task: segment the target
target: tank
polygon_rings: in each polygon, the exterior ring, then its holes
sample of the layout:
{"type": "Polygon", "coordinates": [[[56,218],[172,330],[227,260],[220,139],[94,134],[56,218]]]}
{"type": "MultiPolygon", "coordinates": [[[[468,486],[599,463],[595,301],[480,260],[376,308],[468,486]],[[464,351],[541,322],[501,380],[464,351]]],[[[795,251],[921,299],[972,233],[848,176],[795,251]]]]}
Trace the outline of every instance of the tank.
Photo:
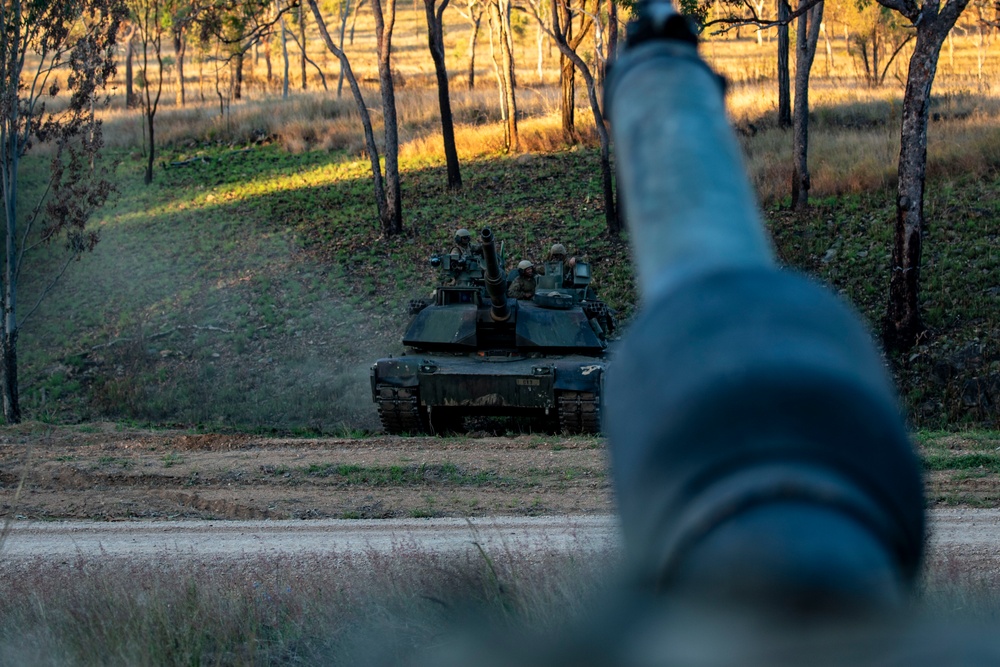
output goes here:
{"type": "Polygon", "coordinates": [[[507,297],[508,282],[492,231],[485,227],[470,256],[444,255],[430,258],[442,277],[431,299],[411,300],[408,311],[412,318],[402,340],[406,350],[403,355],[376,360],[371,369],[371,389],[384,431],[394,434],[440,433],[461,428],[467,416],[501,416],[534,418],[539,426],[572,434],[599,433],[603,383],[608,357],[608,342],[615,328],[614,312],[598,299],[590,285],[590,266],[581,260],[566,275],[560,262],[547,266],[532,300],[517,300],[507,297]]]}

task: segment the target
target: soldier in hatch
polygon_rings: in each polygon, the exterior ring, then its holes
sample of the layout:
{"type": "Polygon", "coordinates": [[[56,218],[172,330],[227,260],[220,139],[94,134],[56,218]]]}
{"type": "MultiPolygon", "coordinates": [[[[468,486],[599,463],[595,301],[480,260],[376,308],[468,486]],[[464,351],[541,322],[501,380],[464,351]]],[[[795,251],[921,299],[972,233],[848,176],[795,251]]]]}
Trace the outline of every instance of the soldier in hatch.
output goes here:
{"type": "Polygon", "coordinates": [[[535,266],[528,260],[522,260],[518,265],[518,275],[509,286],[508,291],[508,296],[515,299],[528,300],[532,299],[535,293],[536,286],[535,275],[535,266]]]}
{"type": "Polygon", "coordinates": [[[455,235],[455,241],[456,245],[451,251],[450,255],[458,255],[459,259],[464,260],[468,259],[475,255],[482,256],[482,250],[480,245],[471,242],[471,234],[466,228],[458,229],[455,235]]]}
{"type": "Polygon", "coordinates": [[[577,260],[577,256],[566,258],[566,249],[564,245],[560,243],[555,243],[551,247],[544,264],[539,268],[538,273],[546,275],[550,272],[557,276],[560,272],[562,276],[562,287],[573,287],[574,283],[574,270],[577,260]]]}

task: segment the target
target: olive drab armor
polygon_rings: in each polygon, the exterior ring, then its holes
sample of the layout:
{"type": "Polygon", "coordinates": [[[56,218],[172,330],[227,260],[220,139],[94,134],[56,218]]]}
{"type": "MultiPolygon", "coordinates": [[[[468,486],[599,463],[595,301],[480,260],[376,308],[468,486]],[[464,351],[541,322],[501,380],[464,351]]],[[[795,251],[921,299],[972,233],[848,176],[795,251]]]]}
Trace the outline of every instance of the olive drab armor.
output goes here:
{"type": "Polygon", "coordinates": [[[506,297],[507,275],[491,229],[481,231],[481,256],[462,257],[447,255],[430,258],[442,277],[432,299],[416,299],[410,302],[411,321],[403,336],[406,354],[377,360],[371,369],[371,388],[383,427],[389,433],[439,432],[460,428],[466,417],[512,416],[533,418],[551,429],[571,433],[595,433],[600,432],[601,398],[610,334],[614,330],[613,311],[595,297],[589,286],[589,266],[579,262],[575,273],[583,287],[562,286],[560,263],[558,286],[543,288],[540,280],[533,299],[518,300],[506,297]]]}

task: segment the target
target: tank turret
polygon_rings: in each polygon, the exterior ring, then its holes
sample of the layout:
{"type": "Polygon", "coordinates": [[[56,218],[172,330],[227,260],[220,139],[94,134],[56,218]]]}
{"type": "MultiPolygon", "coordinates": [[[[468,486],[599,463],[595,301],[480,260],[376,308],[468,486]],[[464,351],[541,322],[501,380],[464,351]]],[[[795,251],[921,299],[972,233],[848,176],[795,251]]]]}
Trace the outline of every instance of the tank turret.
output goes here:
{"type": "Polygon", "coordinates": [[[600,432],[600,401],[607,356],[607,333],[594,314],[614,312],[594,297],[593,290],[565,288],[547,290],[529,301],[509,298],[502,256],[491,228],[482,229],[478,249],[466,256],[446,255],[430,258],[442,276],[432,298],[410,301],[412,319],[403,336],[405,355],[377,360],[371,368],[371,387],[383,426],[388,433],[440,432],[460,428],[466,416],[529,417],[548,429],[574,433],[600,432]]]}

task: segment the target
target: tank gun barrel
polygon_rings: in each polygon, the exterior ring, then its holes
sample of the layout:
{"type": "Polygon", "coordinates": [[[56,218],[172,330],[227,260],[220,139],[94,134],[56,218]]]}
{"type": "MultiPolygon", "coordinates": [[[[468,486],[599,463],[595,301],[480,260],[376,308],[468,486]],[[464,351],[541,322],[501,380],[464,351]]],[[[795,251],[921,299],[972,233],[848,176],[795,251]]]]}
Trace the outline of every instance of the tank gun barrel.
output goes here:
{"type": "Polygon", "coordinates": [[[626,553],[638,579],[659,590],[671,589],[703,598],[715,596],[755,606],[791,606],[806,599],[815,610],[894,607],[905,596],[920,570],[924,525],[921,473],[879,355],[859,318],[829,291],[810,280],[777,269],[734,133],[726,120],[722,82],[698,55],[693,31],[667,0],[643,0],[629,29],[627,44],[608,75],[606,104],[616,149],[616,161],[643,305],[608,370],[605,420],[626,553]]]}
{"type": "Polygon", "coordinates": [[[510,308],[507,301],[506,290],[506,279],[501,270],[497,256],[494,237],[491,229],[487,227],[481,231],[481,245],[485,262],[485,286],[492,303],[491,310],[491,317],[494,321],[501,322],[506,321],[510,315],[510,308]]]}
{"type": "Polygon", "coordinates": [[[699,57],[694,43],[654,37],[688,20],[675,12],[668,0],[646,0],[632,30],[643,38],[616,61],[606,88],[622,198],[627,203],[630,237],[643,240],[633,247],[640,289],[645,300],[687,275],[722,267],[774,265],[772,247],[762,225],[754,193],[744,170],[741,150],[725,113],[722,82],[699,57]]]}

